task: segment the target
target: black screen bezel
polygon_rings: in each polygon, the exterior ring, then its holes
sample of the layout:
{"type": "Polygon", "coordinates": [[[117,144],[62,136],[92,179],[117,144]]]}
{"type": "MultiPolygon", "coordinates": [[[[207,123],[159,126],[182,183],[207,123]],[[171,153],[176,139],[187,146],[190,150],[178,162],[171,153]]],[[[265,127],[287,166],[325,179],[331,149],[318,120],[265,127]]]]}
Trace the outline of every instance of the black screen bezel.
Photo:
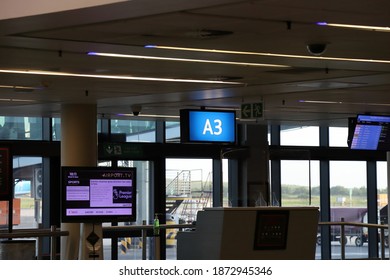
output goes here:
{"type": "Polygon", "coordinates": [[[180,137],[181,143],[195,143],[218,144],[222,144],[233,145],[237,143],[237,127],[236,112],[231,110],[212,110],[206,109],[208,110],[200,109],[181,109],[180,112],[180,137]],[[226,113],[233,114],[234,116],[234,140],[232,141],[209,141],[197,140],[191,139],[190,134],[190,127],[191,123],[190,116],[190,112],[203,112],[222,113],[226,113]]]}
{"type": "Polygon", "coordinates": [[[62,166],[61,169],[61,223],[92,223],[115,222],[132,222],[136,221],[137,214],[136,195],[137,182],[136,177],[136,167],[90,167],[66,166],[62,166]],[[89,177],[99,178],[99,174],[101,174],[104,172],[127,172],[132,174],[133,185],[132,208],[132,215],[91,215],[69,216],[66,215],[66,211],[69,207],[68,206],[69,203],[66,200],[66,190],[67,182],[65,175],[72,171],[84,173],[88,172],[92,174],[97,173],[89,177]]]}
{"type": "Polygon", "coordinates": [[[348,127],[349,127],[348,143],[348,147],[353,150],[362,150],[375,151],[373,150],[382,151],[390,151],[390,122],[377,122],[373,121],[369,122],[359,121],[360,117],[371,117],[369,118],[378,117],[383,117],[390,118],[390,115],[379,115],[363,114],[359,114],[354,118],[350,118],[348,127]],[[380,125],[382,128],[381,134],[385,132],[385,134],[382,140],[386,140],[384,142],[379,139],[379,142],[376,143],[376,149],[368,149],[360,147],[358,148],[353,147],[352,144],[356,136],[355,130],[358,125],[370,126],[373,125],[380,125]],[[383,128],[386,127],[385,131],[383,128]]]}

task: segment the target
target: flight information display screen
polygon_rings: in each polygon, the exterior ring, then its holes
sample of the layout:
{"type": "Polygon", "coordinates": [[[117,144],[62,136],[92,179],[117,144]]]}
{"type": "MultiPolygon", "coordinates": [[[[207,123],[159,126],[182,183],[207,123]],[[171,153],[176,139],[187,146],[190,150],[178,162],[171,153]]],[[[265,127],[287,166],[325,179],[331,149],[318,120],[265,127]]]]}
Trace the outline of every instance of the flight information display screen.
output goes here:
{"type": "Polygon", "coordinates": [[[353,130],[353,134],[350,141],[350,149],[367,150],[377,150],[390,151],[390,116],[361,115],[358,115],[355,122],[353,130]]]}

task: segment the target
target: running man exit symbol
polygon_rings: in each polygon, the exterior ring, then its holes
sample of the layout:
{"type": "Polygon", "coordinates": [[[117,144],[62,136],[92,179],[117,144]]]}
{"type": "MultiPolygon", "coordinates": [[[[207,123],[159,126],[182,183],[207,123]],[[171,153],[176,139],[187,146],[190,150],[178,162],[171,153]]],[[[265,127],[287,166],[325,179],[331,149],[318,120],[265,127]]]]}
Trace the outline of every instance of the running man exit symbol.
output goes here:
{"type": "Polygon", "coordinates": [[[261,102],[257,103],[253,103],[243,104],[241,106],[241,117],[242,119],[257,118],[262,118],[263,116],[263,103],[261,102]]]}
{"type": "Polygon", "coordinates": [[[263,103],[255,103],[253,104],[252,105],[252,112],[253,118],[262,118],[263,116],[263,103]]]}

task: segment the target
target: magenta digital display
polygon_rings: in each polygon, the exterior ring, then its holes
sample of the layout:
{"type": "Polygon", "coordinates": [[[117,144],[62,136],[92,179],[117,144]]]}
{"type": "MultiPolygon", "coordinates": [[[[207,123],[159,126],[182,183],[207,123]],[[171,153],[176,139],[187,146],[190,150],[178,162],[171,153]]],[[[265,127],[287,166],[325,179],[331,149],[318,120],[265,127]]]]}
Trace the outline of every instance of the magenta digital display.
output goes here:
{"type": "Polygon", "coordinates": [[[61,210],[62,222],[109,222],[132,221],[136,221],[136,168],[130,168],[92,167],[62,167],[62,189],[61,210]]]}

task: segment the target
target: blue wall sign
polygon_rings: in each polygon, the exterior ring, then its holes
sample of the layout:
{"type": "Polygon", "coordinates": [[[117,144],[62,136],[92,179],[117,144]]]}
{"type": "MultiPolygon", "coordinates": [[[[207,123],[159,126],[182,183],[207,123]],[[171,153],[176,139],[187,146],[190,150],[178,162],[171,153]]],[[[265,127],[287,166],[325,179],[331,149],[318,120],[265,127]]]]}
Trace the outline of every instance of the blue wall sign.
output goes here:
{"type": "Polygon", "coordinates": [[[235,143],[236,131],[235,111],[218,111],[196,110],[185,110],[183,114],[181,114],[181,122],[185,122],[181,126],[184,133],[182,136],[184,142],[207,142],[230,143],[235,143]]]}

